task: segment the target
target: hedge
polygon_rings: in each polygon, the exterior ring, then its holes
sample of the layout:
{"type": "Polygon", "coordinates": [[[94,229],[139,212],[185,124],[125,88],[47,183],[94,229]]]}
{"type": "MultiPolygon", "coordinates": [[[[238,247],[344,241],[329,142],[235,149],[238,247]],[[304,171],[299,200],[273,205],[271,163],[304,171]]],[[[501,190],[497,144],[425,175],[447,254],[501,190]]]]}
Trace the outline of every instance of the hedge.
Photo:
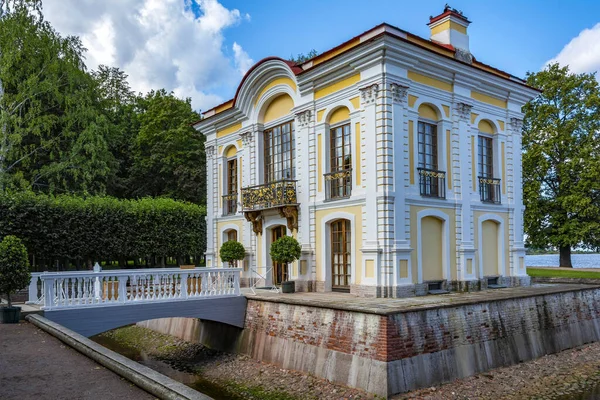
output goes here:
{"type": "Polygon", "coordinates": [[[150,264],[164,264],[165,257],[174,257],[181,260],[202,255],[206,248],[205,208],[197,205],[164,198],[144,198],[137,200],[123,200],[107,197],[77,197],[66,195],[55,196],[22,192],[0,194],[0,237],[15,235],[23,240],[36,270],[54,269],[57,264],[67,267],[71,264],[79,266],[102,260],[111,261],[137,260],[144,259],[150,264]]]}

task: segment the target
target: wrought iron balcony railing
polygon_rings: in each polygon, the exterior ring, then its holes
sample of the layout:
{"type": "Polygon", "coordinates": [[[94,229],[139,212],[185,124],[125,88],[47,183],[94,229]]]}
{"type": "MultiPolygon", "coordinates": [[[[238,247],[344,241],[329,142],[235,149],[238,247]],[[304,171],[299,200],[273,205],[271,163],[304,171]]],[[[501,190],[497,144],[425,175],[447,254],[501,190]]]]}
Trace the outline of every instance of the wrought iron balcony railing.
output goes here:
{"type": "Polygon", "coordinates": [[[482,202],[488,203],[501,204],[501,196],[500,187],[501,179],[496,178],[484,177],[478,176],[479,186],[480,198],[482,202]]]}
{"type": "Polygon", "coordinates": [[[423,168],[418,168],[420,194],[421,196],[445,199],[446,195],[446,171],[441,171],[423,168]]]}
{"type": "Polygon", "coordinates": [[[243,211],[247,211],[267,209],[277,207],[297,204],[296,185],[296,181],[287,179],[267,183],[265,184],[242,188],[241,195],[243,211]]]}
{"type": "Polygon", "coordinates": [[[332,200],[350,197],[352,189],[352,169],[346,169],[342,170],[336,171],[330,173],[324,174],[325,186],[326,200],[332,200]]]}
{"type": "Polygon", "coordinates": [[[222,200],[223,202],[222,207],[223,211],[223,215],[232,215],[237,213],[237,201],[238,193],[231,193],[222,196],[222,200]]]}

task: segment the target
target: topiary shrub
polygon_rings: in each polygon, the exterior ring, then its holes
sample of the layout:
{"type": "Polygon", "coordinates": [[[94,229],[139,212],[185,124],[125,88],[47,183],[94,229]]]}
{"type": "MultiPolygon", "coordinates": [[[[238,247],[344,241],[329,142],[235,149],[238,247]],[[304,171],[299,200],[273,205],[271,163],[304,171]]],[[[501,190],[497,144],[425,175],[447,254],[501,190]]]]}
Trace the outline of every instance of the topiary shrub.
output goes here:
{"type": "Polygon", "coordinates": [[[18,237],[11,235],[7,235],[0,243],[0,293],[7,294],[8,307],[12,307],[11,294],[28,286],[31,279],[31,274],[29,270],[29,263],[27,249],[18,237]]]}
{"type": "Polygon", "coordinates": [[[221,261],[230,263],[234,263],[235,266],[237,266],[237,261],[245,259],[245,249],[243,245],[238,241],[230,240],[231,241],[224,242],[221,247],[219,252],[221,261]]]}
{"type": "MultiPolygon", "coordinates": [[[[285,264],[286,268],[289,267],[289,263],[291,263],[297,260],[301,257],[301,246],[299,242],[294,238],[290,236],[284,236],[272,243],[270,247],[270,255],[273,261],[285,264]]],[[[289,272],[288,275],[289,278],[289,272]]]]}

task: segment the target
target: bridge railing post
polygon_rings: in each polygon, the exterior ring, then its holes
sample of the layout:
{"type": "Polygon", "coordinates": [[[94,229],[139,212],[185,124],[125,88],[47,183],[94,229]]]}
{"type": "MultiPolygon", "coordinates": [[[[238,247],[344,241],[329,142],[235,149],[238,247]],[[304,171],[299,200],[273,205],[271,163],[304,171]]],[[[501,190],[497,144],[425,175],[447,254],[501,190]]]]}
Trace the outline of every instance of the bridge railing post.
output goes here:
{"type": "Polygon", "coordinates": [[[241,294],[240,283],[241,271],[239,270],[235,270],[234,273],[234,294],[239,296],[241,294]]]}
{"type": "Polygon", "coordinates": [[[127,300],[127,284],[128,276],[119,276],[118,279],[118,296],[117,301],[120,303],[125,303],[127,300]]]}
{"type": "MultiPolygon", "coordinates": [[[[30,283],[28,289],[28,300],[25,304],[34,304],[38,302],[41,296],[38,296],[38,282],[40,274],[41,273],[31,273],[31,278],[30,283]]],[[[43,297],[43,292],[42,295],[43,297]]]]}
{"type": "Polygon", "coordinates": [[[43,282],[44,280],[44,309],[49,310],[54,306],[54,295],[55,279],[52,279],[48,277],[47,276],[45,280],[43,275],[42,277],[43,282]]]}
{"type": "Polygon", "coordinates": [[[190,275],[186,272],[181,271],[183,272],[180,272],[180,298],[183,299],[187,299],[188,297],[188,283],[189,277],[190,275]]]}

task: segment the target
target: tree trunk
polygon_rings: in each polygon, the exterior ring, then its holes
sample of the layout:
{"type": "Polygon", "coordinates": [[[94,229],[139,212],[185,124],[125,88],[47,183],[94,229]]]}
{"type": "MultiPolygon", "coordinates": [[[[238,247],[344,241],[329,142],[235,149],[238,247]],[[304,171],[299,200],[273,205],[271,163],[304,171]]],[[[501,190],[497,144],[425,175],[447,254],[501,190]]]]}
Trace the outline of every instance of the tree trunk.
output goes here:
{"type": "Polygon", "coordinates": [[[8,307],[11,307],[12,305],[10,291],[9,293],[8,291],[7,296],[8,307]]]}
{"type": "Polygon", "coordinates": [[[571,255],[571,247],[569,246],[561,246],[559,249],[560,253],[560,257],[559,264],[560,267],[565,267],[572,268],[571,255]]]}

